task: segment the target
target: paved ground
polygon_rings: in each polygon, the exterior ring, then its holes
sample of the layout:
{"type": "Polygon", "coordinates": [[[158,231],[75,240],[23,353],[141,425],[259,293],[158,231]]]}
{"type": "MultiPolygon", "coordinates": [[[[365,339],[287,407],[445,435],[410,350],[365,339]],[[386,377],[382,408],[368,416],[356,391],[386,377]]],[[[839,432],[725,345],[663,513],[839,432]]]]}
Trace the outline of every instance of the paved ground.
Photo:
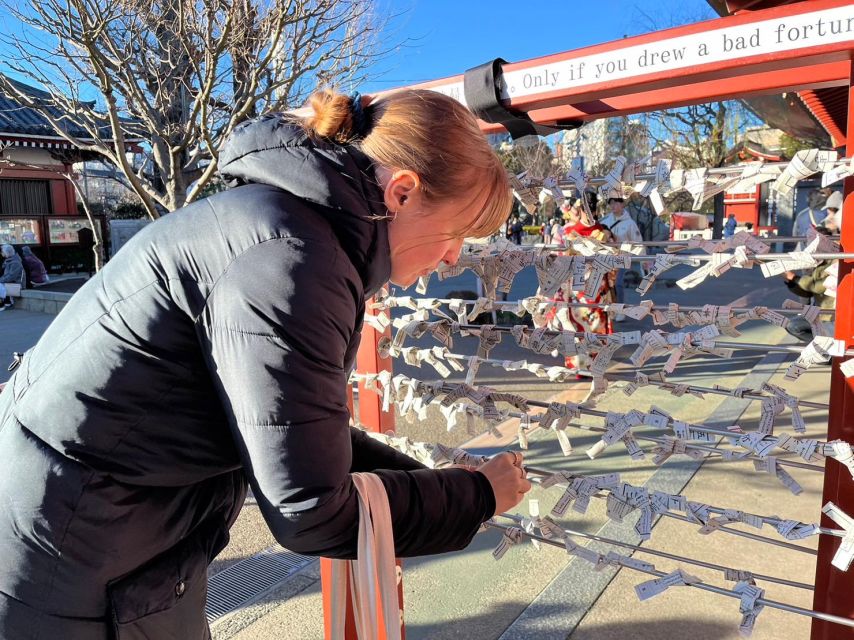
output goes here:
{"type": "Polygon", "coordinates": [[[33,346],[55,317],[51,315],[12,308],[0,312],[0,383],[7,381],[11,374],[7,370],[7,366],[11,361],[13,352],[22,352],[33,346]]]}
{"type": "MultiPolygon", "coordinates": [[[[490,556],[499,534],[488,531],[463,552],[405,561],[407,638],[414,639],[470,638],[474,639],[571,638],[683,637],[689,633],[697,640],[737,637],[738,603],[712,594],[676,590],[640,605],[631,587],[643,579],[626,571],[594,573],[556,548],[537,551],[528,546],[513,550],[498,564],[490,556]]],[[[659,470],[648,460],[634,463],[615,446],[594,461],[582,454],[599,437],[584,431],[572,431],[572,441],[579,455],[564,459],[551,433],[533,433],[528,458],[536,466],[594,472],[619,471],[627,481],[677,493],[690,482],[684,493],[710,503],[806,520],[817,519],[821,474],[805,471],[795,474],[806,490],[798,499],[791,497],[779,484],[754,472],[750,463],[733,464],[670,462],[659,470]]],[[[304,591],[294,596],[292,584],[269,594],[263,601],[213,626],[215,639],[322,638],[320,587],[309,572],[299,578],[304,591]]],[[[813,558],[804,554],[785,555],[731,536],[701,537],[691,532],[692,526],[667,519],[657,525],[651,546],[676,553],[717,558],[719,563],[810,581],[813,558]]],[[[656,405],[688,421],[755,428],[757,404],[712,394],[701,400],[648,389],[630,398],[614,388],[600,401],[600,408],[619,411],[656,405]]],[[[660,285],[650,294],[653,301],[700,305],[705,303],[779,306],[786,293],[780,282],[762,280],[757,272],[729,272],[720,283],[708,282],[689,292],[660,285]]],[[[706,386],[717,384],[733,387],[745,382],[757,385],[775,374],[786,357],[755,350],[739,352],[731,360],[699,359],[681,365],[671,380],[706,386]]],[[[585,390],[581,383],[552,384],[525,374],[483,369],[478,382],[542,399],[561,394],[561,399],[577,399],[585,390]]],[[[221,566],[272,543],[254,507],[242,513],[234,545],[224,552],[221,566]]],[[[603,526],[610,537],[631,541],[633,520],[625,527],[607,526],[603,505],[594,503],[586,516],[574,514],[563,523],[579,531],[596,532],[603,526]]],[[[397,430],[417,439],[455,444],[469,440],[466,434],[447,433],[443,419],[431,412],[424,424],[410,425],[400,422],[397,430]]],[[[791,614],[782,618],[766,609],[760,618],[755,637],[770,638],[786,623],[786,638],[807,638],[808,625],[791,614]]],[[[786,333],[758,322],[746,328],[740,341],[763,343],[793,342],[786,333]]],[[[807,374],[796,388],[807,399],[826,397],[826,367],[807,374]]],[[[434,283],[428,294],[439,298],[452,289],[474,288],[473,278],[459,282],[434,283]]],[[[496,358],[535,358],[518,350],[508,336],[494,352],[496,358]]],[[[524,273],[517,281],[511,300],[534,292],[533,276],[524,273]]],[[[496,443],[487,436],[469,444],[487,453],[511,443],[512,437],[496,443]]],[[[805,412],[811,432],[821,433],[826,426],[825,412],[805,412]]],[[[777,599],[809,605],[809,597],[784,587],[777,599]]],[[[560,495],[536,489],[531,494],[549,508],[560,495]]],[[[471,354],[476,347],[474,339],[455,340],[454,351],[471,354]]],[[[432,379],[428,372],[399,367],[394,370],[432,379]]],[[[672,570],[674,562],[656,562],[663,569],[672,570]]],[[[720,574],[708,579],[723,585],[720,574]]],[[[636,328],[631,321],[620,328],[636,328]]]]}

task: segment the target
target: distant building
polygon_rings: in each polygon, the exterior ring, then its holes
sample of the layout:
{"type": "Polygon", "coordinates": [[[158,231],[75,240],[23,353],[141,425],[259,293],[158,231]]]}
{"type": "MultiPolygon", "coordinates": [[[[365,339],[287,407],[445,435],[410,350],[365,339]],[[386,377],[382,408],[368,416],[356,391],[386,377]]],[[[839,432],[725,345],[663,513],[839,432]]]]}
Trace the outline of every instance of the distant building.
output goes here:
{"type": "Polygon", "coordinates": [[[574,158],[583,158],[583,170],[596,175],[607,173],[616,157],[623,156],[630,160],[639,160],[649,155],[651,143],[646,125],[639,120],[628,117],[598,119],[590,122],[577,129],[566,132],[561,141],[556,146],[556,153],[561,163],[566,166],[574,158]]]}
{"type": "MultiPolygon", "coordinates": [[[[76,193],[69,177],[73,175],[73,163],[83,159],[85,154],[61,137],[43,115],[0,93],[0,242],[17,246],[28,245],[38,254],[49,268],[58,269],[80,259],[75,255],[79,250],[77,231],[91,225],[86,217],[78,214],[76,193]]],[[[32,87],[16,82],[17,87],[38,100],[50,101],[50,95],[32,87]]],[[[68,131],[77,138],[88,139],[87,132],[69,124],[68,131]]],[[[98,217],[95,222],[100,225],[103,233],[103,217],[98,217]]]]}

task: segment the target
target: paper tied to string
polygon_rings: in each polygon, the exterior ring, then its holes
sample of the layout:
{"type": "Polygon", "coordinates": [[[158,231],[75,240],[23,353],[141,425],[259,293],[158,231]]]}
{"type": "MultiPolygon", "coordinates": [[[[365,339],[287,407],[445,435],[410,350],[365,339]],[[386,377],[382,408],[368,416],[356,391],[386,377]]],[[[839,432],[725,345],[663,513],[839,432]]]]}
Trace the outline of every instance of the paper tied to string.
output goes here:
{"type": "Polygon", "coordinates": [[[554,297],[562,285],[569,281],[576,282],[576,273],[579,269],[583,277],[585,266],[584,259],[573,256],[560,255],[544,251],[532,257],[539,286],[539,295],[547,297],[554,297]]]}
{"type": "Polygon", "coordinates": [[[619,156],[614,159],[614,163],[610,171],[603,178],[604,184],[599,188],[604,200],[607,196],[610,191],[622,192],[622,181],[627,161],[624,156],[619,156]]]}
{"type": "Polygon", "coordinates": [[[845,344],[842,340],[838,340],[831,337],[823,336],[815,336],[811,342],[803,349],[797,360],[788,367],[785,376],[786,380],[796,380],[808,369],[813,365],[828,362],[831,357],[836,357],[844,355],[845,351],[845,344]]]}
{"type": "Polygon", "coordinates": [[[799,181],[820,171],[824,172],[833,171],[838,156],[838,152],[831,150],[808,149],[798,151],[780,175],[771,186],[772,190],[782,195],[788,195],[795,187],[799,181]]]}
{"type": "Polygon", "coordinates": [[[662,593],[671,587],[678,586],[687,586],[702,583],[701,579],[685,572],[680,569],[678,569],[662,577],[641,583],[635,586],[635,590],[639,600],[644,601],[649,599],[662,593]]]}
{"type": "Polygon", "coordinates": [[[706,452],[681,439],[665,435],[662,442],[653,447],[652,452],[654,454],[653,463],[658,467],[673,455],[685,455],[695,460],[698,460],[706,456],[706,452]]]}
{"type": "Polygon", "coordinates": [[[628,435],[627,447],[632,446],[631,428],[643,424],[648,415],[636,410],[632,410],[627,413],[623,414],[612,412],[608,412],[605,420],[605,431],[600,440],[587,450],[586,453],[591,459],[595,459],[599,455],[608,447],[618,441],[622,440],[628,435]]]}
{"type": "Polygon", "coordinates": [[[761,460],[754,460],[754,468],[758,471],[763,471],[768,473],[777,478],[792,494],[799,495],[803,490],[799,483],[782,467],[779,465],[775,456],[768,456],[761,460]]]}
{"type": "Polygon", "coordinates": [[[578,544],[573,541],[570,536],[565,536],[564,540],[566,550],[568,554],[579,558],[591,564],[596,572],[601,571],[610,565],[605,556],[593,550],[578,544]]]}
{"type": "Polygon", "coordinates": [[[671,187],[670,180],[670,171],[672,164],[672,160],[666,159],[661,159],[657,162],[654,174],[649,178],[640,181],[634,184],[634,189],[644,198],[649,197],[656,214],[660,215],[664,210],[664,203],[661,196],[661,191],[669,192],[671,187]]]}
{"type": "Polygon", "coordinates": [[[783,300],[782,308],[789,310],[796,310],[800,312],[802,317],[809,323],[814,336],[831,337],[830,332],[826,324],[822,321],[821,316],[822,309],[814,305],[805,305],[790,299],[783,300]]]}
{"type": "Polygon", "coordinates": [[[846,163],[840,164],[833,168],[824,172],[822,176],[822,186],[823,188],[831,185],[847,177],[854,175],[854,156],[846,163]]]}
{"type": "Polygon", "coordinates": [[[479,337],[478,358],[488,358],[490,351],[501,342],[502,337],[502,333],[496,329],[494,325],[483,325],[475,330],[471,330],[470,333],[479,337]]]}
{"type": "Polygon", "coordinates": [[[574,511],[582,514],[586,513],[592,495],[601,489],[613,487],[619,484],[619,474],[613,473],[597,476],[577,476],[563,472],[546,478],[540,485],[545,488],[564,482],[569,483],[561,497],[551,510],[551,514],[557,517],[563,517],[571,504],[574,511]]]}
{"type": "Polygon", "coordinates": [[[640,295],[645,295],[649,290],[659,276],[680,263],[671,255],[663,253],[657,255],[651,267],[648,269],[636,290],[640,295]]]}
{"type": "Polygon", "coordinates": [[[827,502],[821,510],[826,515],[843,529],[845,533],[832,561],[833,566],[843,571],[848,570],[854,557],[854,519],[849,516],[840,508],[832,502],[827,502]]]}
{"type": "Polygon", "coordinates": [[[539,189],[535,182],[527,177],[529,172],[525,171],[517,175],[509,174],[508,177],[514,196],[530,214],[534,214],[539,203],[539,189]]]}
{"type": "Polygon", "coordinates": [[[501,540],[495,548],[492,553],[494,560],[500,560],[504,556],[511,546],[515,545],[522,541],[523,535],[523,531],[517,527],[509,527],[504,530],[501,540]]]}
{"type": "Polygon", "coordinates": [[[764,598],[765,590],[756,586],[752,578],[738,582],[732,590],[740,595],[740,602],[739,611],[742,615],[742,619],[739,627],[739,632],[742,636],[747,637],[751,636],[755,623],[757,617],[765,606],[757,601],[764,598]]]}
{"type": "Polygon", "coordinates": [[[854,453],[850,444],[841,440],[834,440],[824,444],[823,449],[823,455],[833,458],[838,462],[846,466],[854,480],[854,453]]]}
{"type": "Polygon", "coordinates": [[[539,421],[542,428],[552,430],[556,432],[563,455],[568,457],[572,452],[572,447],[571,442],[565,430],[573,418],[580,417],[581,413],[579,406],[572,403],[560,403],[552,402],[540,417],[539,421]]]}
{"type": "Polygon", "coordinates": [[[558,179],[552,175],[543,179],[543,189],[555,202],[560,207],[565,201],[565,197],[563,192],[558,185],[558,179]]]}
{"type": "MultiPolygon", "coordinates": [[[[791,423],[794,431],[798,433],[804,433],[806,430],[805,422],[799,408],[799,398],[790,394],[780,386],[765,382],[761,385],[761,391],[773,395],[774,401],[770,398],[763,400],[762,409],[763,415],[766,410],[766,405],[771,416],[768,421],[773,425],[773,418],[777,415],[782,412],[782,407],[788,407],[791,413],[791,423]],[[769,402],[768,406],[765,402],[769,402]]],[[[773,433],[773,426],[768,431],[768,433],[773,433]]]]}

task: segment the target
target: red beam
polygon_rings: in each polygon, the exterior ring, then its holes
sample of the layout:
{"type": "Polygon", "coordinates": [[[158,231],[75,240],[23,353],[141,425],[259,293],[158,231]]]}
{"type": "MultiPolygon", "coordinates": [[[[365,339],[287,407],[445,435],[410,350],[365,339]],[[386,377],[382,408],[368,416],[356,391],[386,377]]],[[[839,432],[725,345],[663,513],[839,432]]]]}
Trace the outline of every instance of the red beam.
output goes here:
{"type": "MultiPolygon", "coordinates": [[[[845,573],[830,564],[840,542],[840,538],[822,535],[819,540],[813,609],[845,617],[854,618],[854,568],[845,573]]],[[[846,379],[838,367],[842,359],[834,358],[831,370],[829,418],[827,439],[854,442],[854,379],[846,379]]],[[[854,261],[840,261],[835,328],[835,338],[845,341],[846,347],[851,347],[854,342],[854,268],[854,261]]],[[[854,485],[849,470],[833,459],[826,461],[822,504],[831,501],[850,514],[854,513],[854,485]]],[[[854,178],[847,178],[844,183],[843,226],[841,236],[843,252],[854,251],[854,178]]],[[[811,640],[841,640],[854,638],[853,629],[813,619],[811,640]]],[[[849,85],[848,130],[854,131],[854,87],[849,85]]],[[[826,527],[837,528],[836,524],[823,515],[821,524],[826,527]]],[[[854,63],[849,63],[850,85],[854,85],[854,63]]],[[[854,155],[854,144],[848,144],[845,149],[848,156],[854,155]]]]}
{"type": "MultiPolygon", "coordinates": [[[[799,91],[807,87],[818,88],[847,85],[849,61],[818,64],[808,68],[789,69],[741,76],[725,82],[709,81],[682,85],[677,88],[652,90],[586,102],[582,102],[529,111],[528,115],[537,123],[548,124],[568,120],[587,120],[633,114],[747,96],[799,91]]],[[[499,132],[505,130],[499,125],[481,122],[482,129],[486,132],[499,132]]]]}
{"type": "MultiPolygon", "coordinates": [[[[853,41],[850,37],[847,41],[804,47],[792,47],[784,50],[677,68],[669,68],[658,72],[593,83],[586,82],[590,75],[560,90],[535,92],[529,95],[512,96],[512,87],[507,88],[507,105],[525,111],[646,91],[792,68],[849,59],[853,41]]],[[[503,65],[504,78],[539,67],[562,65],[564,69],[575,60],[596,54],[616,54],[636,46],[660,44],[678,38],[698,36],[724,28],[756,24],[768,20],[779,20],[836,8],[847,9],[851,7],[849,0],[814,0],[701,22],[539,58],[503,65]]],[[[438,89],[463,82],[463,75],[459,75],[444,79],[420,84],[413,87],[438,89]]],[[[854,8],[849,14],[854,18],[854,8]]]]}

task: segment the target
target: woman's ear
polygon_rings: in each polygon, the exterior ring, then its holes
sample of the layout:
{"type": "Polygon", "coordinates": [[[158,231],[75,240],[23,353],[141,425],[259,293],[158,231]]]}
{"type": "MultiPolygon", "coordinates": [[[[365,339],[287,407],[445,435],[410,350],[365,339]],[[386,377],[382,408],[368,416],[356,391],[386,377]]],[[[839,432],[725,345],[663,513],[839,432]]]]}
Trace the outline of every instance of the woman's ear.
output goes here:
{"type": "Polygon", "coordinates": [[[386,207],[394,216],[404,208],[419,208],[420,188],[420,180],[417,174],[410,170],[397,170],[388,174],[384,189],[384,201],[386,207]]]}

